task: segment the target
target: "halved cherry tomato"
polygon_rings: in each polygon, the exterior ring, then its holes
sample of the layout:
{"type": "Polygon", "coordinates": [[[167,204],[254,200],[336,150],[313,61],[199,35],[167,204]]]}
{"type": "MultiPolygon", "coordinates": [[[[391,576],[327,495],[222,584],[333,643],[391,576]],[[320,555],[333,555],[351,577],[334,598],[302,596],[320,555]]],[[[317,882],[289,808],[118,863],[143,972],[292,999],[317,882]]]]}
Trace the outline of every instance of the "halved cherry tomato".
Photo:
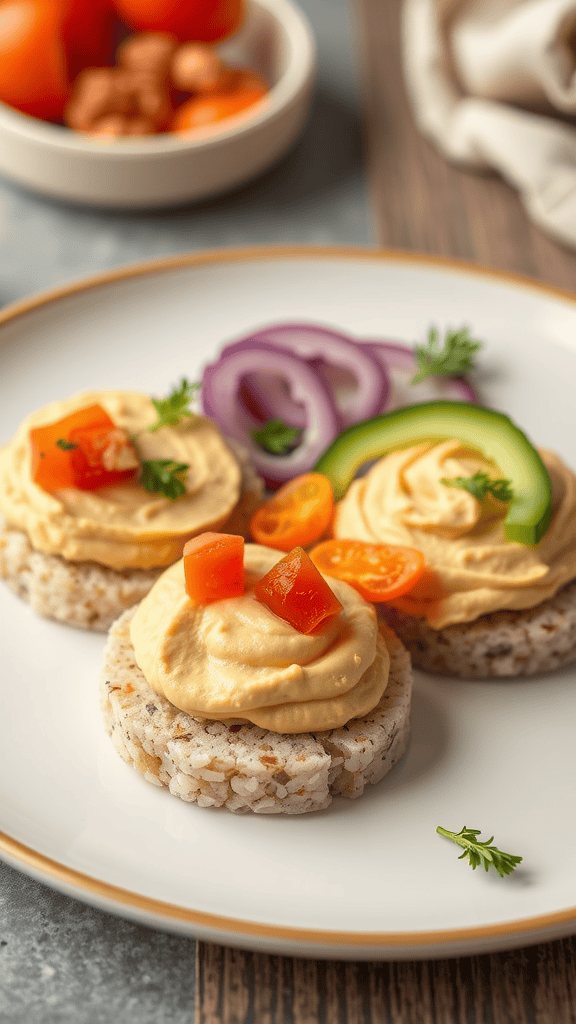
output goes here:
{"type": "Polygon", "coordinates": [[[254,587],[255,596],[273,612],[300,632],[306,634],[316,632],[342,610],[341,604],[302,548],[297,547],[279,561],[254,587]]]}
{"type": "Polygon", "coordinates": [[[230,34],[238,28],[242,20],[244,9],[244,0],[113,0],[114,6],[118,15],[125,24],[134,31],[164,31],[176,35],[180,41],[200,41],[211,42],[221,39],[230,34]]]}
{"type": "Polygon", "coordinates": [[[32,116],[48,120],[61,120],[67,95],[67,72],[61,20],[62,16],[60,0],[5,0],[0,5],[0,100],[32,116]]]}
{"type": "Polygon", "coordinates": [[[288,552],[297,545],[305,547],[313,543],[323,536],[331,520],[333,512],[333,491],[331,483],[323,474],[309,473],[294,479],[280,488],[275,495],[257,509],[250,522],[251,535],[256,542],[288,552]]]}
{"type": "Polygon", "coordinates": [[[62,10],[62,36],[66,52],[69,77],[72,81],[80,71],[87,67],[104,66],[111,64],[113,56],[114,14],[111,0],[37,0],[37,2],[53,5],[60,2],[62,10]]]}
{"type": "Polygon", "coordinates": [[[421,551],[407,547],[373,544],[351,540],[328,540],[316,546],[310,553],[311,559],[321,572],[349,583],[368,601],[377,602],[388,601],[409,591],[423,574],[426,565],[424,556],[421,551]]]}
{"type": "Polygon", "coordinates": [[[125,469],[109,468],[107,455],[112,455],[113,463],[121,465],[127,461],[136,462],[134,450],[123,431],[119,430],[102,407],[98,405],[93,405],[73,413],[57,422],[30,430],[30,438],[32,461],[32,479],[39,486],[50,492],[65,487],[75,487],[84,491],[112,485],[135,476],[136,466],[125,469]]]}
{"type": "Polygon", "coordinates": [[[186,588],[189,597],[195,605],[207,604],[217,600],[239,596],[244,593],[244,539],[239,536],[206,532],[186,542],[183,553],[186,588]]]}
{"type": "Polygon", "coordinates": [[[170,123],[168,130],[174,132],[186,132],[203,128],[245,111],[269,92],[266,84],[256,73],[238,70],[231,75],[230,84],[226,89],[204,95],[194,96],[180,105],[176,110],[170,123]]]}

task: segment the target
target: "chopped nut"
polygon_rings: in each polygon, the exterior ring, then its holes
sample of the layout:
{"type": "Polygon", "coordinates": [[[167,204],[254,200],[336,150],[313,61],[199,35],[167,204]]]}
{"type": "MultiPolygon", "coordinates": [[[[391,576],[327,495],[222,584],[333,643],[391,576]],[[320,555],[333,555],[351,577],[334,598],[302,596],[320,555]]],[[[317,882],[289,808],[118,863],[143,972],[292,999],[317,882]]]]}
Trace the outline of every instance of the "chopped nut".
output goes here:
{"type": "Polygon", "coordinates": [[[170,72],[171,80],[175,88],[187,92],[211,92],[225,87],[229,81],[231,72],[229,67],[224,63],[214,49],[206,44],[196,43],[187,43],[180,46],[173,55],[170,72]]]}
{"type": "Polygon", "coordinates": [[[117,61],[119,65],[131,71],[152,73],[156,78],[165,79],[168,74],[171,61],[178,42],[175,37],[167,33],[152,33],[140,33],[127,38],[119,48],[117,55],[117,61]]]}

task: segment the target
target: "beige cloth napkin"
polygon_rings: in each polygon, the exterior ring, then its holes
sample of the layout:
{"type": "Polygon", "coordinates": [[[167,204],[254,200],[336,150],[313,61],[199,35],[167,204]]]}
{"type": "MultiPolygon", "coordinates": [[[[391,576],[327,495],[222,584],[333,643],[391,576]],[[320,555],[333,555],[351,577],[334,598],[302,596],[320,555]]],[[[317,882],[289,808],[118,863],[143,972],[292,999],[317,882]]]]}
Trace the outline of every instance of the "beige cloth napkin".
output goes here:
{"type": "Polygon", "coordinates": [[[417,124],[449,158],[474,167],[494,167],[519,191],[528,214],[541,228],[576,248],[576,127],[557,115],[576,115],[576,0],[404,0],[403,17],[404,69],[417,124]]]}

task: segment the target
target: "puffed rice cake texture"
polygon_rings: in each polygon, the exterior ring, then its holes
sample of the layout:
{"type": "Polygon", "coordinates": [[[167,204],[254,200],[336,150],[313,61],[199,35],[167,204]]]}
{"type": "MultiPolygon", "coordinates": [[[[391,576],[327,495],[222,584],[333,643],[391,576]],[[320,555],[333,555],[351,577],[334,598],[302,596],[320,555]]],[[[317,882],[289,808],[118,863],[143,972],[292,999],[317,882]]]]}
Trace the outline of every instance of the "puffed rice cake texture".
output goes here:
{"type": "Polygon", "coordinates": [[[326,808],[336,794],[351,798],[360,797],[366,785],[377,783],[391,770],[406,750],[409,741],[412,674],[409,654],[390,630],[383,624],[382,631],[391,659],[389,681],[380,703],[367,715],[332,731],[292,735],[275,734],[251,724],[237,726],[215,721],[197,721],[154,692],[136,664],[129,628],[134,609],[125,612],[111,628],[105,652],[99,695],[106,729],[119,756],[156,786],[167,786],[173,795],[203,807],[225,807],[235,812],[278,813],[297,814],[326,808]]]}
{"type": "MultiPolygon", "coordinates": [[[[10,525],[0,514],[0,578],[38,614],[73,626],[105,633],[122,612],[140,602],[166,567],[117,570],[92,562],[75,562],[34,549],[24,531],[10,525]]],[[[239,461],[242,472],[242,489],[239,501],[222,531],[248,537],[250,516],[263,498],[263,483],[252,467],[247,450],[232,440],[227,440],[239,461]]]]}
{"type": "Polygon", "coordinates": [[[481,616],[473,622],[450,625],[438,630],[432,628],[425,619],[413,618],[391,608],[386,608],[383,613],[389,626],[394,630],[410,652],[413,665],[428,672],[466,679],[499,678],[525,676],[549,672],[576,662],[576,581],[572,581],[550,598],[533,607],[520,611],[501,610],[481,616]]]}

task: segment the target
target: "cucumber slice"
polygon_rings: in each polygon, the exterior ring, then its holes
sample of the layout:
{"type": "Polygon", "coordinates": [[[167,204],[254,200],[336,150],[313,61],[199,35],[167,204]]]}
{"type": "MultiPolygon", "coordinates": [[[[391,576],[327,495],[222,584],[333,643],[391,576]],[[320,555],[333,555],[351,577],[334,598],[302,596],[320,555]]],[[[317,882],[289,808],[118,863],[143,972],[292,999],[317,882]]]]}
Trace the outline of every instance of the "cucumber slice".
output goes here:
{"type": "Polygon", "coordinates": [[[513,496],[504,524],[506,538],[524,544],[537,544],[549,525],[552,503],[552,492],[550,478],[539,454],[523,432],[504,414],[474,404],[445,401],[433,401],[405,407],[351,426],[342,432],[327,449],[313,469],[324,474],[331,480],[337,500],[342,498],[359,467],[367,461],[381,457],[390,452],[425,442],[454,438],[479,451],[496,464],[503,476],[511,481],[513,496]]]}

